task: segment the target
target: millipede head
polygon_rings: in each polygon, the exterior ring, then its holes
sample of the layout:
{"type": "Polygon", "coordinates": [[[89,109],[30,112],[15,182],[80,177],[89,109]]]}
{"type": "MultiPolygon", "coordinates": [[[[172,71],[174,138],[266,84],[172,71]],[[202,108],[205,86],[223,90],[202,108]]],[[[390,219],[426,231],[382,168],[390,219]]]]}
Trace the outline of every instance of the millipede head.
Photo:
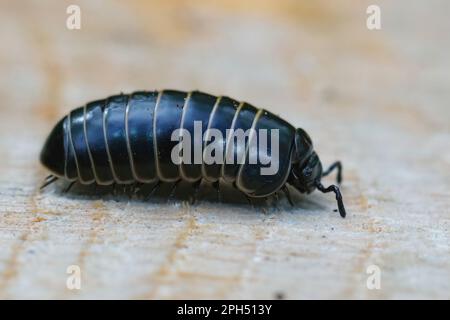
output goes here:
{"type": "Polygon", "coordinates": [[[307,133],[302,129],[298,128],[295,134],[295,142],[294,146],[292,166],[288,182],[301,192],[304,193],[309,193],[316,189],[315,181],[321,178],[322,174],[322,165],[316,153],[313,149],[313,144],[311,139],[307,133]]]}
{"type": "MultiPolygon", "coordinates": [[[[321,179],[324,174],[321,162],[313,147],[311,139],[307,133],[302,129],[296,129],[295,146],[293,156],[293,162],[290,174],[288,180],[289,183],[302,193],[309,193],[315,190],[316,188],[323,193],[333,192],[335,193],[340,215],[344,218],[346,215],[346,211],[343,203],[342,196],[338,187],[334,185],[325,188],[321,183],[321,179]]],[[[334,167],[338,168],[338,183],[341,179],[341,166],[340,162],[338,162],[331,167],[331,171],[334,167]]],[[[330,170],[327,170],[326,174],[328,174],[330,170]]]]}

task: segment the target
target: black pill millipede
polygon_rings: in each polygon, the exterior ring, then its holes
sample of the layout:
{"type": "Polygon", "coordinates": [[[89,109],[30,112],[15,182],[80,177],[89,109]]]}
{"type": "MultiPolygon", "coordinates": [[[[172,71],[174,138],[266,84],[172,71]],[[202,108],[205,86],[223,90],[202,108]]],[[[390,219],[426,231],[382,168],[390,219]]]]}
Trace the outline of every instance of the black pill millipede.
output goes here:
{"type": "MultiPolygon", "coordinates": [[[[67,192],[76,181],[82,184],[115,185],[123,185],[137,183],[147,184],[154,183],[157,188],[163,182],[174,182],[174,188],[179,181],[193,182],[194,188],[194,198],[202,179],[212,182],[218,193],[221,179],[231,183],[249,199],[253,198],[268,197],[282,190],[293,206],[287,183],[302,193],[310,193],[317,188],[322,193],[335,192],[340,216],[345,217],[346,213],[339,188],[335,185],[324,187],[320,180],[337,168],[337,184],[342,181],[342,162],[337,161],[324,171],[318,156],[314,150],[311,138],[303,129],[294,127],[286,121],[264,109],[258,109],[245,102],[240,102],[225,96],[217,97],[199,91],[185,92],[173,90],[139,91],[129,94],[122,94],[91,102],[82,107],[74,109],[57,123],[46,140],[40,156],[41,163],[53,173],[45,179],[42,189],[60,178],[70,182],[67,192]],[[201,121],[202,129],[217,129],[226,137],[226,129],[268,129],[279,129],[279,170],[274,175],[262,175],[256,170],[261,168],[261,164],[239,163],[186,163],[176,164],[171,161],[171,152],[178,142],[170,139],[174,129],[183,128],[192,133],[195,121],[201,121]]],[[[232,141],[223,138],[223,155],[224,159],[232,141]]],[[[248,160],[250,149],[246,149],[245,156],[248,160]]],[[[203,138],[202,145],[206,146],[209,142],[203,138]]]]}

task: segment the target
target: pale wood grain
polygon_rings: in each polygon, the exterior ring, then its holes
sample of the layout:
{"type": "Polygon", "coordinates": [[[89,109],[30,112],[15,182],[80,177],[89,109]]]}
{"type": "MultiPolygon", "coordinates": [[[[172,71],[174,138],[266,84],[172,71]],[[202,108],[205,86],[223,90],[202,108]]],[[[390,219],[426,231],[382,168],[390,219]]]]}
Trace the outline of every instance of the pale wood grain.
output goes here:
{"type": "Polygon", "coordinates": [[[448,2],[381,1],[383,24],[381,31],[368,31],[365,26],[367,3],[350,1],[326,2],[272,1],[166,2],[79,2],[82,10],[82,30],[70,31],[65,28],[65,10],[70,1],[37,2],[0,2],[0,103],[0,298],[272,298],[281,293],[288,298],[450,298],[449,206],[450,136],[448,34],[450,26],[446,13],[448,2]],[[275,206],[254,209],[239,201],[219,203],[207,197],[208,188],[201,189],[205,199],[192,207],[185,201],[172,202],[129,200],[125,197],[85,195],[79,192],[63,195],[59,183],[40,193],[37,188],[46,174],[37,161],[42,142],[54,122],[74,106],[115,93],[167,87],[187,90],[194,89],[232,96],[274,111],[310,133],[325,165],[339,157],[345,165],[343,192],[349,215],[344,221],[334,211],[334,197],[315,193],[309,196],[297,196],[295,209],[284,198],[275,206]],[[66,290],[66,267],[75,264],[82,268],[82,290],[66,290]],[[375,263],[382,271],[381,290],[366,289],[366,268],[375,263]]]}

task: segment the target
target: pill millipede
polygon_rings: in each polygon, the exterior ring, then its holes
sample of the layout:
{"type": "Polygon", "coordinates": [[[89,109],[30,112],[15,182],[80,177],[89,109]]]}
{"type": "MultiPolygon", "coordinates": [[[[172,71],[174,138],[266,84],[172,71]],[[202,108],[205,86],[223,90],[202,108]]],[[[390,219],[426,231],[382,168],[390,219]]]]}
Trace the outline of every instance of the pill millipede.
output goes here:
{"type": "MultiPolygon", "coordinates": [[[[74,183],[105,185],[127,185],[136,183],[145,184],[155,183],[155,188],[166,182],[174,183],[174,189],[180,180],[190,182],[194,187],[194,199],[202,180],[210,181],[220,195],[220,180],[230,183],[248,198],[266,198],[282,191],[293,206],[288,184],[302,193],[310,193],[316,189],[324,193],[334,192],[341,217],[347,216],[338,185],[323,186],[320,179],[337,169],[337,184],[342,182],[342,165],[340,161],[334,162],[328,169],[324,170],[309,135],[302,128],[296,128],[286,121],[264,109],[259,109],[246,102],[240,102],[225,96],[218,97],[198,91],[185,92],[174,90],[156,91],[137,91],[130,94],[113,95],[105,99],[93,101],[73,110],[59,121],[48,136],[40,155],[41,162],[51,173],[44,182],[41,189],[61,178],[69,182],[68,191],[74,183]],[[174,163],[170,157],[178,142],[172,139],[173,132],[181,128],[194,135],[195,122],[201,123],[202,131],[214,129],[227,138],[217,141],[223,146],[218,157],[224,159],[222,163],[214,162],[174,163]],[[243,153],[245,162],[229,163],[224,160],[231,154],[233,160],[239,157],[234,141],[226,135],[229,129],[256,130],[278,130],[278,169],[275,174],[265,175],[259,173],[264,164],[247,161],[253,156],[270,157],[271,149],[263,155],[259,154],[263,150],[247,147],[243,153]]],[[[199,141],[205,149],[211,141],[206,136],[199,141]]],[[[192,150],[197,142],[192,141],[192,150]]]]}

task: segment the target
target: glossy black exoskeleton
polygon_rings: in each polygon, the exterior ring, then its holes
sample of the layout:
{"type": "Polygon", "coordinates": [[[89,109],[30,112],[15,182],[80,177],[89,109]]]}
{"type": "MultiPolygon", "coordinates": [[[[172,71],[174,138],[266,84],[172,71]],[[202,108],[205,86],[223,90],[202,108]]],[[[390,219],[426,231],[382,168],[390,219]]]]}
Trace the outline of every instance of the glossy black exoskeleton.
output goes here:
{"type": "MultiPolygon", "coordinates": [[[[346,214],[339,188],[334,185],[325,188],[320,181],[322,177],[330,173],[334,168],[338,169],[337,182],[341,182],[341,162],[337,162],[324,172],[309,135],[301,128],[297,129],[281,118],[263,109],[258,109],[247,103],[237,101],[227,97],[217,97],[200,92],[185,92],[170,90],[137,92],[127,95],[116,95],[103,100],[93,101],[82,107],[75,109],[57,123],[47,139],[41,153],[41,162],[53,173],[47,179],[43,187],[59,178],[83,184],[95,183],[101,185],[188,181],[198,186],[203,178],[210,181],[218,188],[220,178],[231,183],[249,198],[270,196],[282,189],[292,204],[286,184],[290,184],[302,193],[309,193],[316,189],[325,192],[334,192],[338,203],[339,212],[343,218],[346,214]],[[209,129],[217,129],[222,135],[223,152],[220,156],[225,158],[231,150],[232,156],[237,157],[237,150],[229,147],[235,143],[227,138],[227,129],[265,129],[269,130],[278,129],[279,137],[279,158],[278,169],[275,174],[265,175],[260,174],[262,163],[252,164],[248,161],[241,163],[187,163],[175,164],[171,158],[172,151],[178,142],[171,139],[174,130],[182,128],[194,135],[194,121],[200,121],[203,132],[209,129]]],[[[210,141],[204,137],[198,141],[192,140],[192,149],[199,144],[206,148],[210,141]]],[[[248,147],[244,152],[245,160],[249,159],[253,152],[262,152],[248,147]]],[[[272,152],[269,146],[268,155],[272,152]]]]}

